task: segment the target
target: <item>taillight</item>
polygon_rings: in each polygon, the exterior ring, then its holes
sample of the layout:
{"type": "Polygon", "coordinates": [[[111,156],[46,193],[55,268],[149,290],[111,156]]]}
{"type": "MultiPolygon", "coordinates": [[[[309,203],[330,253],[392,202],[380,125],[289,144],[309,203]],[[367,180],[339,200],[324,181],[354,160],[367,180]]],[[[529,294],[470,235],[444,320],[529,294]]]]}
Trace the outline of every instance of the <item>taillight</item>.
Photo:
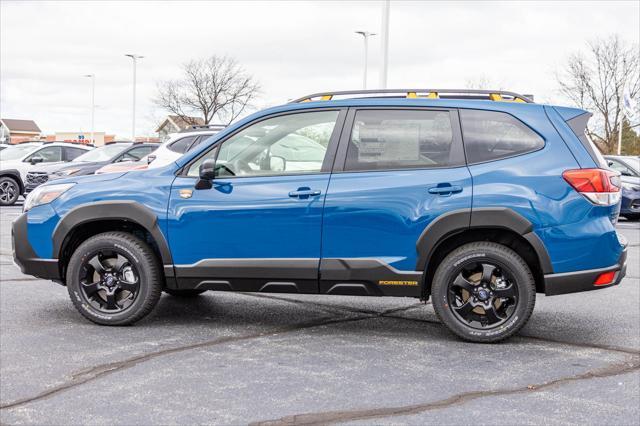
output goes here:
{"type": "Polygon", "coordinates": [[[594,204],[603,206],[614,205],[620,201],[621,195],[621,186],[619,173],[610,170],[598,169],[577,169],[573,170],[568,170],[563,173],[563,178],[578,192],[594,204]]]}

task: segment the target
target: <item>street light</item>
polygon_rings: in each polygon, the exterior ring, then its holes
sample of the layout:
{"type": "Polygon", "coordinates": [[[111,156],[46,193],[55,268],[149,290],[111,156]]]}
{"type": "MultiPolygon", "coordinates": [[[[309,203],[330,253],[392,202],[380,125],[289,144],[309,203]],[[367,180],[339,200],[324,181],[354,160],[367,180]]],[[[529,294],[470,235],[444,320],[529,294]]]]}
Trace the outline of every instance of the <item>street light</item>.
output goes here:
{"type": "Polygon", "coordinates": [[[390,0],[385,0],[382,4],[381,40],[382,63],[380,75],[380,87],[384,90],[387,86],[388,53],[389,35],[389,26],[390,4],[390,0]]]}
{"type": "Polygon", "coordinates": [[[355,33],[363,36],[364,42],[364,64],[363,85],[363,89],[366,89],[367,83],[368,58],[368,38],[378,34],[366,31],[355,31],[355,33]]]}
{"type": "Polygon", "coordinates": [[[136,71],[137,59],[141,59],[145,57],[140,55],[134,54],[125,54],[125,56],[130,57],[133,61],[133,91],[132,114],[132,141],[135,141],[135,125],[136,103],[136,71]]]}
{"type": "Polygon", "coordinates": [[[84,77],[91,78],[91,85],[92,83],[91,92],[91,134],[90,138],[92,145],[94,142],[94,128],[95,106],[95,75],[93,74],[86,74],[88,75],[84,75],[84,77]]]}

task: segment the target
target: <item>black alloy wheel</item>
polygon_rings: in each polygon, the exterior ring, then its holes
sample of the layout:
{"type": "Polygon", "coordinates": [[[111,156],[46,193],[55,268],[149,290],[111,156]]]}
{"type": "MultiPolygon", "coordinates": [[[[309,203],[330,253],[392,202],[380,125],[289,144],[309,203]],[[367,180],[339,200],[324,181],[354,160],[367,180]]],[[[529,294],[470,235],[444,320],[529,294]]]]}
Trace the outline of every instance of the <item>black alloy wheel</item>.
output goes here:
{"type": "Polygon", "coordinates": [[[164,279],[158,257],[147,243],[134,235],[124,232],[107,232],[90,237],[75,250],[69,261],[66,273],[66,281],[68,292],[75,307],[86,318],[96,323],[106,325],[127,325],[132,324],[149,314],[158,302],[164,285],[164,279]]]}
{"type": "Polygon", "coordinates": [[[482,329],[493,328],[505,323],[515,312],[518,302],[518,290],[513,277],[509,275],[507,271],[492,263],[471,262],[463,267],[454,280],[449,283],[448,294],[448,304],[450,309],[459,320],[466,322],[469,326],[482,329]]]}
{"type": "Polygon", "coordinates": [[[113,249],[98,251],[85,261],[79,277],[81,293],[86,302],[99,312],[108,313],[113,313],[125,310],[131,306],[138,295],[140,287],[140,278],[138,273],[131,261],[122,250],[113,249]]]}
{"type": "Polygon", "coordinates": [[[466,244],[454,250],[443,259],[437,269],[433,278],[431,292],[433,307],[438,317],[451,332],[468,341],[489,343],[503,340],[513,335],[524,326],[530,317],[535,304],[536,288],[532,272],[527,263],[512,249],[503,245],[491,242],[476,242],[466,244]]]}

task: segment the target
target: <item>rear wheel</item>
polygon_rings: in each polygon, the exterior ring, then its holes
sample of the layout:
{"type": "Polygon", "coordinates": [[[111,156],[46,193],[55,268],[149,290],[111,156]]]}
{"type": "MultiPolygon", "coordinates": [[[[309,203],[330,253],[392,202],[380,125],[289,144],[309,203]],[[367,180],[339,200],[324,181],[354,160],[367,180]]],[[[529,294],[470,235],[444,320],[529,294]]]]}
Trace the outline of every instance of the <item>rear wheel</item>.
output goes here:
{"type": "Polygon", "coordinates": [[[191,298],[196,297],[205,292],[207,290],[189,289],[166,289],[163,291],[172,296],[182,298],[191,298]]]}
{"type": "Polygon", "coordinates": [[[436,313],[440,319],[453,333],[466,340],[477,342],[496,342],[512,336],[526,324],[533,310],[535,303],[535,282],[529,267],[519,255],[509,248],[499,244],[487,242],[480,242],[467,244],[453,251],[442,261],[435,274],[432,288],[433,304],[436,313]]]}
{"type": "Polygon", "coordinates": [[[20,186],[18,182],[13,177],[5,176],[0,179],[0,206],[9,206],[15,204],[20,194],[20,186]]]}
{"type": "Polygon", "coordinates": [[[71,257],[67,272],[67,288],[74,305],[83,316],[96,323],[106,325],[128,325],[140,320],[154,308],[161,294],[162,278],[157,258],[149,246],[141,240],[131,234],[120,232],[107,232],[90,238],[80,245],[71,257]]]}

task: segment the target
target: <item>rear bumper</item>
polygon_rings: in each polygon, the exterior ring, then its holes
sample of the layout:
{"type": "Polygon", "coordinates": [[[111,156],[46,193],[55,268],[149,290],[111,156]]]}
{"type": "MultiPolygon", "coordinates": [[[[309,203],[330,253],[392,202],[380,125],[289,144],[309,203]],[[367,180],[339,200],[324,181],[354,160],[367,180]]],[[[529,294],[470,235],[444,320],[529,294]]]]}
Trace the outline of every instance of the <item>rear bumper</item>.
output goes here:
{"type": "Polygon", "coordinates": [[[27,236],[27,213],[24,213],[13,222],[12,229],[12,244],[14,261],[24,274],[30,275],[49,280],[60,282],[61,278],[58,263],[58,259],[43,259],[38,257],[31,246],[27,236]]]}
{"type": "Polygon", "coordinates": [[[545,294],[548,296],[579,292],[595,290],[611,287],[619,284],[626,274],[627,245],[625,241],[623,250],[617,263],[609,267],[597,269],[555,274],[549,274],[544,276],[545,294]],[[593,284],[601,273],[615,271],[614,280],[610,284],[597,286],[593,284]]]}

